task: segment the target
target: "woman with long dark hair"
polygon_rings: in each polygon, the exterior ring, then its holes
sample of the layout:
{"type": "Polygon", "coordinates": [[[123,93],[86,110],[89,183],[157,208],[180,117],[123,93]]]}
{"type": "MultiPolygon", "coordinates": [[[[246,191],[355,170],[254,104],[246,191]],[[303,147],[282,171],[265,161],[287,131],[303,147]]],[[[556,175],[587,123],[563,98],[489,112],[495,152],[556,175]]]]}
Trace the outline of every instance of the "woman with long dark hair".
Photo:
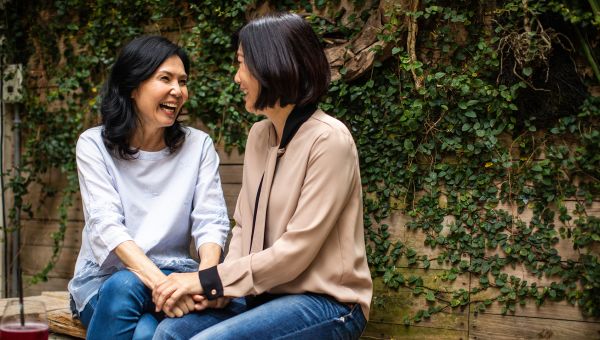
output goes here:
{"type": "Polygon", "coordinates": [[[195,273],[173,273],[152,292],[158,310],[174,308],[181,297],[191,294],[204,294],[207,298],[201,305],[215,308],[188,314],[182,318],[165,320],[157,329],[155,339],[346,339],[357,339],[366,325],[372,293],[372,282],[366,258],[360,176],[357,151],[352,136],[344,124],[317,108],[318,101],[327,91],[330,79],[329,66],[318,38],[308,23],[296,14],[270,14],[252,21],[240,31],[237,55],[239,66],[234,79],[244,94],[246,111],[267,117],[253,126],[249,133],[244,160],[243,182],[234,217],[236,223],[225,262],[195,273]]]}
{"type": "MultiPolygon", "coordinates": [[[[156,310],[151,298],[152,290],[172,272],[194,272],[217,265],[230,227],[218,172],[219,160],[211,140],[206,133],[182,125],[177,118],[188,97],[187,82],[189,71],[189,61],[185,51],[165,38],[157,36],[144,36],[135,39],[126,45],[118,56],[103,90],[101,106],[102,125],[85,131],[78,140],[76,150],[78,172],[85,219],[81,249],[77,260],[74,277],[69,284],[73,312],[87,328],[87,339],[151,339],[156,327],[165,314],[156,310]],[[188,255],[192,238],[200,258],[199,264],[188,255]]],[[[167,316],[179,317],[201,307],[202,296],[186,295],[166,311],[167,316]]]]}

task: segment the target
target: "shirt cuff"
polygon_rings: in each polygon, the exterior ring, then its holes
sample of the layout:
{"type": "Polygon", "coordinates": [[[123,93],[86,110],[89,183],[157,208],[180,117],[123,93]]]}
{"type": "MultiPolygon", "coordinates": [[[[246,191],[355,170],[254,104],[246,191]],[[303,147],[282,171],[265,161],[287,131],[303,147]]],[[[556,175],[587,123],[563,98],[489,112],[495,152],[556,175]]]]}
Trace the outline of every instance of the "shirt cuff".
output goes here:
{"type": "Polygon", "coordinates": [[[198,274],[201,286],[202,286],[204,293],[208,300],[215,300],[218,298],[223,296],[223,286],[217,270],[217,265],[200,271],[199,270],[198,274]]]}

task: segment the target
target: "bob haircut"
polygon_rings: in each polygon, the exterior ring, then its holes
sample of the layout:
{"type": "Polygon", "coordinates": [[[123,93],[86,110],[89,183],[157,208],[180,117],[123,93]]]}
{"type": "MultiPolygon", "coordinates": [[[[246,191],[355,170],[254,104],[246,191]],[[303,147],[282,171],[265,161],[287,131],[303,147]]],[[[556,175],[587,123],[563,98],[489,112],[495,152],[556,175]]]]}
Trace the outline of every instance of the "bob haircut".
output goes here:
{"type": "MultiPolygon", "coordinates": [[[[139,118],[136,113],[134,102],[131,97],[132,91],[138,87],[140,83],[149,78],[164,61],[170,57],[176,55],[181,59],[186,73],[189,74],[190,63],[186,52],[180,47],[163,37],[159,36],[141,36],[128,43],[122,50],[113,66],[108,79],[103,88],[101,103],[101,112],[103,128],[102,135],[105,146],[117,156],[123,159],[133,159],[139,150],[130,147],[131,139],[139,123],[139,118]]],[[[172,126],[165,128],[164,141],[172,154],[184,143],[186,131],[177,119],[172,126]]]]}
{"type": "Polygon", "coordinates": [[[260,84],[259,93],[254,107],[259,110],[274,106],[278,100],[281,107],[291,104],[302,106],[318,103],[320,99],[327,91],[331,79],[330,67],[318,38],[312,28],[303,18],[296,14],[286,13],[273,13],[251,21],[242,28],[238,35],[239,43],[244,54],[244,61],[252,74],[260,84]]]}

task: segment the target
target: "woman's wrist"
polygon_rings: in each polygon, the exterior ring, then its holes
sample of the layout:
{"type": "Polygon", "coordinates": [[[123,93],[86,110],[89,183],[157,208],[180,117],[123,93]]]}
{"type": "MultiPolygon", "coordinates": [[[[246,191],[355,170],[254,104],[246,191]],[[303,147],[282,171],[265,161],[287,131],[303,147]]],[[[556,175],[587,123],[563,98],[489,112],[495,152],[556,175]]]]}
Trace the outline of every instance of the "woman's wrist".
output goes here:
{"type": "Polygon", "coordinates": [[[218,298],[223,296],[223,288],[221,280],[219,276],[218,270],[216,265],[209,268],[202,270],[198,271],[198,279],[202,290],[204,295],[206,296],[208,300],[214,300],[218,298]]]}
{"type": "Polygon", "coordinates": [[[211,267],[216,266],[220,262],[221,254],[221,250],[222,252],[221,246],[215,243],[210,242],[203,244],[199,247],[198,252],[200,260],[199,270],[204,270],[211,267]]]}

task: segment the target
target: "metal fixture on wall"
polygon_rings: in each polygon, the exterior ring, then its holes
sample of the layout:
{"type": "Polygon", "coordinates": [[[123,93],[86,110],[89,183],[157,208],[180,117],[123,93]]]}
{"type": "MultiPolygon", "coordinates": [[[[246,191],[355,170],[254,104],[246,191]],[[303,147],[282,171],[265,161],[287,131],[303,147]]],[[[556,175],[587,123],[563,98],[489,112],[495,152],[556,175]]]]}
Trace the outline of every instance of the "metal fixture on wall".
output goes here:
{"type": "MultiPolygon", "coordinates": [[[[20,160],[20,119],[19,104],[23,98],[23,77],[21,64],[12,64],[5,67],[0,67],[2,78],[0,82],[1,90],[2,107],[1,138],[3,138],[5,104],[12,104],[13,114],[13,127],[14,131],[13,136],[14,153],[13,166],[15,170],[15,176],[19,176],[20,160]]],[[[20,259],[20,223],[20,212],[18,207],[15,212],[15,229],[8,233],[6,223],[4,220],[4,257],[5,296],[17,296],[18,292],[22,286],[20,259]],[[7,280],[10,276],[11,280],[7,280]]],[[[3,218],[5,221],[4,214],[5,210],[3,208],[3,218]]],[[[4,197],[2,203],[4,206],[4,197]]],[[[1,170],[3,173],[3,166],[1,170]]]]}

